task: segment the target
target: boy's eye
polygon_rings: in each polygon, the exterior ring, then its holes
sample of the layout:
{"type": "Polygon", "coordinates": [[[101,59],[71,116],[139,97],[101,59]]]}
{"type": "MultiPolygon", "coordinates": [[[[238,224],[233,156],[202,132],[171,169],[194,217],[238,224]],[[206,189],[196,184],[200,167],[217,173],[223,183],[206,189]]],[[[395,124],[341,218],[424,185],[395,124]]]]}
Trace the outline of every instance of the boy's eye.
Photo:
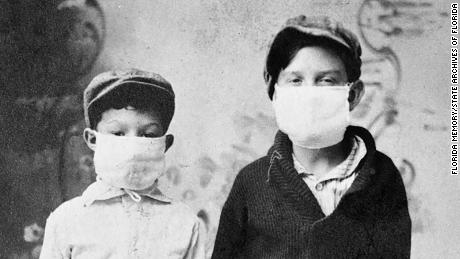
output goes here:
{"type": "Polygon", "coordinates": [[[334,78],[324,77],[326,78],[322,78],[317,82],[321,85],[333,85],[337,83],[335,79],[334,78]]]}
{"type": "Polygon", "coordinates": [[[124,136],[124,133],[120,131],[116,131],[118,132],[111,132],[112,135],[119,136],[124,136]]]}
{"type": "Polygon", "coordinates": [[[292,78],[294,79],[290,79],[289,82],[291,85],[296,86],[300,86],[302,83],[302,79],[298,78],[292,78]]]}
{"type": "Polygon", "coordinates": [[[145,133],[141,136],[148,138],[154,138],[159,137],[159,135],[155,133],[145,133]]]}

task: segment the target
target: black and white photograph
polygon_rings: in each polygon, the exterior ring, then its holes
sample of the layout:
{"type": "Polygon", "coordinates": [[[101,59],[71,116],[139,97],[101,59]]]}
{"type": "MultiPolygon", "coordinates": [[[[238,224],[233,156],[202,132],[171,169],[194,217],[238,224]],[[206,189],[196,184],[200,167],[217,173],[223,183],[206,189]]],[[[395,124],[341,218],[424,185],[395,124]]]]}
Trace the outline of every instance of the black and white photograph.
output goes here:
{"type": "Polygon", "coordinates": [[[182,0],[0,0],[0,222],[0,259],[231,259],[440,258],[451,259],[460,258],[460,204],[459,81],[459,2],[443,0],[182,0]]]}

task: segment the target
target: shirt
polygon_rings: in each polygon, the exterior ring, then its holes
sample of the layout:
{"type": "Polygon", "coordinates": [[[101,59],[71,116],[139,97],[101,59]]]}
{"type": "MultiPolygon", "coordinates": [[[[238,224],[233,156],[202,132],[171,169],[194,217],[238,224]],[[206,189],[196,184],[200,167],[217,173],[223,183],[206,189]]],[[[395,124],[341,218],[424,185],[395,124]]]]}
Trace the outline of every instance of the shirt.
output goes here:
{"type": "Polygon", "coordinates": [[[346,159],[322,177],[318,178],[311,172],[307,172],[306,170],[297,159],[294,154],[292,154],[293,158],[294,166],[298,173],[302,175],[304,181],[308,186],[311,191],[316,198],[322,210],[325,215],[330,215],[337,206],[341,198],[352,184],[357,175],[355,170],[359,163],[366,153],[366,148],[362,140],[355,136],[352,148],[350,153],[346,159]]]}
{"type": "Polygon", "coordinates": [[[205,239],[200,233],[200,222],[197,216],[183,203],[173,201],[164,195],[155,187],[144,193],[129,193],[121,189],[111,187],[101,181],[97,181],[88,187],[82,195],[60,205],[49,217],[47,221],[40,259],[69,258],[121,258],[161,258],[170,259],[177,258],[200,259],[205,257],[204,244],[205,239]]]}

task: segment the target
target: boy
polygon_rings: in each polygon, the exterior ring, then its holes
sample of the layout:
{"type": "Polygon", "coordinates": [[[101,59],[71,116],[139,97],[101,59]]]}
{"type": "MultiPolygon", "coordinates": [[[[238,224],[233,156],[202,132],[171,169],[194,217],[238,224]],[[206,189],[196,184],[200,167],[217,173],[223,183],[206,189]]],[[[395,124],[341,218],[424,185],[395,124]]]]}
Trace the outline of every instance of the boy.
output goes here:
{"type": "Polygon", "coordinates": [[[212,258],[410,258],[411,226],[404,186],[400,175],[390,158],[376,150],[373,137],[366,129],[349,125],[349,114],[358,104],[364,92],[364,86],[360,80],[361,48],[354,34],[326,17],[310,17],[300,16],[289,20],[283,29],[275,36],[268,53],[265,72],[265,77],[280,131],[276,135],[274,144],[266,155],[250,164],[238,174],[221,214],[220,223],[212,258]]]}
{"type": "Polygon", "coordinates": [[[89,186],[82,195],[60,205],[48,218],[45,233],[44,241],[40,258],[204,258],[204,237],[199,235],[200,221],[186,206],[163,195],[157,187],[157,180],[165,171],[164,153],[173,143],[172,135],[165,135],[174,113],[174,93],[170,83],[157,74],[134,70],[106,72],[95,77],[84,92],[84,110],[87,127],[84,131],[84,138],[89,148],[95,151],[94,160],[97,181],[89,186]]]}

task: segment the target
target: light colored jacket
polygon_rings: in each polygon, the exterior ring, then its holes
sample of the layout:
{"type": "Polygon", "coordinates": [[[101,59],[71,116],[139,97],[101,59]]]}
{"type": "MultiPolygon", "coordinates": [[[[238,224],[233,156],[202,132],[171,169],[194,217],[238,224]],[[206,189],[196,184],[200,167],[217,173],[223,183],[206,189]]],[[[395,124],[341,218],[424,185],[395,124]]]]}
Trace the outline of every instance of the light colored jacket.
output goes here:
{"type": "Polygon", "coordinates": [[[98,180],[88,187],[82,195],[60,205],[49,217],[46,225],[44,241],[41,253],[40,259],[70,258],[112,258],[149,258],[174,259],[178,258],[197,259],[205,258],[204,237],[201,233],[200,220],[185,204],[173,201],[161,193],[156,187],[144,193],[139,193],[142,198],[138,203],[125,190],[113,188],[98,180]]]}

